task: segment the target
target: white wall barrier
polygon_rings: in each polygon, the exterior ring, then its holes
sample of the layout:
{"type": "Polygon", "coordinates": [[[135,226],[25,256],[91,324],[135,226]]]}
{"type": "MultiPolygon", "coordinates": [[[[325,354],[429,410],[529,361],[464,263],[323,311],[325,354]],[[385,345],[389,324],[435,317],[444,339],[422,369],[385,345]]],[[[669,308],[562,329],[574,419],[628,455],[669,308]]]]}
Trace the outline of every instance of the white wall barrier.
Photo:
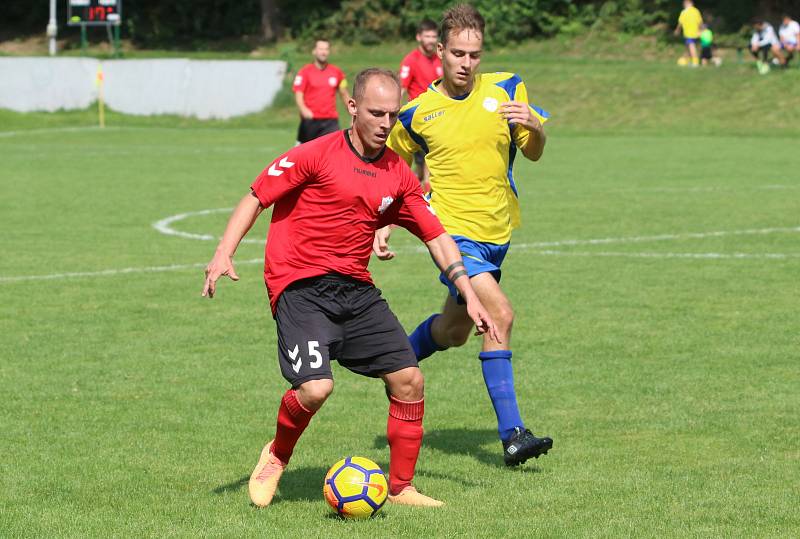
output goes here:
{"type": "Polygon", "coordinates": [[[0,57],[0,107],[22,112],[85,108],[97,99],[96,75],[98,66],[102,67],[104,78],[104,94],[107,105],[115,111],[137,115],[173,114],[204,119],[217,118],[223,119],[259,111],[271,105],[282,84],[286,69],[285,61],[238,61],[171,59],[98,61],[90,58],[32,58],[0,57]]]}

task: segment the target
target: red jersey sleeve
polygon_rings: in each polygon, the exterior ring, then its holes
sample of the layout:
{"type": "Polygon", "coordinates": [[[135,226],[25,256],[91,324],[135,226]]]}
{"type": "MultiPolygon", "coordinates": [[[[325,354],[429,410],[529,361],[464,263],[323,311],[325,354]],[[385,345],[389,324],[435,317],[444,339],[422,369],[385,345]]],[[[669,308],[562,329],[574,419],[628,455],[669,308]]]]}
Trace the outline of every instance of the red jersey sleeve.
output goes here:
{"type": "Polygon", "coordinates": [[[337,68],[338,74],[338,79],[337,88],[347,88],[347,84],[346,77],[344,73],[341,69],[337,68]]]}
{"type": "Polygon", "coordinates": [[[413,67],[411,57],[411,53],[405,57],[401,63],[400,67],[399,76],[401,83],[402,87],[406,89],[410,86],[412,79],[412,73],[413,67]]]}
{"type": "Polygon", "coordinates": [[[309,152],[307,147],[298,146],[280,156],[261,172],[251,185],[252,192],[259,200],[262,206],[268,207],[289,192],[316,176],[316,159],[313,154],[309,152]]]}
{"type": "Polygon", "coordinates": [[[293,82],[292,88],[293,92],[305,92],[307,85],[307,77],[305,72],[305,68],[301,68],[296,75],[293,82]]]}
{"type": "Polygon", "coordinates": [[[431,240],[446,232],[431,207],[425,199],[418,180],[408,167],[404,166],[405,170],[403,174],[403,194],[400,202],[382,225],[391,224],[396,224],[405,228],[424,242],[431,240]]]}

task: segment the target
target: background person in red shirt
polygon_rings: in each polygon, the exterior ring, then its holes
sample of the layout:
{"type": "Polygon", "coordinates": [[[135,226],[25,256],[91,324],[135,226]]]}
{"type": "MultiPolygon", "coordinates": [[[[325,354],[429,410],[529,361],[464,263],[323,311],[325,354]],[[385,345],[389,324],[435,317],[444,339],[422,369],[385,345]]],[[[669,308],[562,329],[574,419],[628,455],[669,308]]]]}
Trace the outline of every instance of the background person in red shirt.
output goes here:
{"type": "MultiPolygon", "coordinates": [[[[400,68],[400,78],[403,88],[403,94],[408,94],[409,100],[413,100],[419,95],[427,90],[428,86],[443,75],[441,60],[436,53],[436,47],[438,40],[438,28],[436,23],[429,19],[423,19],[418,26],[416,36],[418,46],[402,60],[400,68]]],[[[424,153],[418,152],[415,156],[415,160],[418,178],[425,192],[429,191],[429,171],[425,163],[424,153]]]]}
{"type": "Polygon", "coordinates": [[[336,94],[338,93],[345,105],[350,97],[347,88],[347,82],[344,72],[335,65],[328,63],[330,52],[330,43],[323,39],[316,39],[312,53],[314,61],[302,67],[295,77],[293,84],[295,99],[301,118],[297,139],[299,145],[326,134],[339,130],[338,113],[336,107],[336,94]]]}
{"type": "Polygon", "coordinates": [[[223,275],[238,280],[231,260],[238,245],[264,208],[274,205],[265,251],[265,279],[278,334],[278,356],[282,374],[292,386],[283,396],[279,409],[275,438],[265,446],[249,481],[250,498],[257,507],[269,505],[300,436],[333,390],[331,359],[357,374],[383,378],[390,401],[387,437],[390,446],[389,501],[403,505],[439,506],[443,503],[417,492],[412,483],[423,434],[423,378],[406,333],[373,284],[367,269],[376,229],[394,223],[405,227],[425,242],[434,260],[462,295],[479,334],[486,333],[496,339],[495,325],[473,291],[458,249],[424,199],[416,178],[402,159],[384,145],[400,111],[400,84],[394,72],[372,68],[358,74],[348,108],[353,120],[351,129],[332,133],[284,153],[260,174],[232,214],[212,261],[208,264],[202,296],[213,297],[217,280],[223,275]]]}

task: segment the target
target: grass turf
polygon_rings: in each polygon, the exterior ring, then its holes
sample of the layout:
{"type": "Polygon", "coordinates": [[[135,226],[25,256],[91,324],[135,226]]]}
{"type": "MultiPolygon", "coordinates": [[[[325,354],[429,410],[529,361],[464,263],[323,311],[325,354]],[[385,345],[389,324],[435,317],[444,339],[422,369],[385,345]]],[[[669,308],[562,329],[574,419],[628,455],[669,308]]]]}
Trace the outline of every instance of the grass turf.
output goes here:
{"type": "MultiPolygon", "coordinates": [[[[515,471],[502,468],[493,415],[481,381],[477,341],[424,362],[427,392],[426,436],[416,483],[448,504],[438,512],[387,506],[374,521],[353,523],[332,519],[320,493],[325,469],[347,453],[368,456],[386,467],[385,400],[379,383],[336,369],[337,390],[303,436],[274,507],[256,511],[247,503],[246,480],[262,445],[273,433],[276,407],[285,386],[275,360],[275,334],[260,275],[261,246],[245,243],[238,254],[241,283],[224,282],[214,301],[199,299],[203,268],[215,243],[158,234],[150,224],[173,214],[234,205],[258,170],[293,141],[294,128],[285,109],[270,128],[252,129],[270,113],[224,124],[167,119],[135,119],[112,115],[110,130],[49,131],[42,128],[90,123],[91,112],[21,115],[0,112],[0,210],[4,228],[0,283],[5,299],[0,308],[1,471],[0,528],[4,536],[400,536],[795,536],[800,530],[796,501],[800,469],[797,373],[799,342],[796,319],[800,246],[794,110],[773,118],[778,131],[742,137],[745,120],[712,112],[709,126],[690,136],[666,119],[670,110],[685,120],[695,115],[647,90],[650,113],[620,106],[617,123],[591,121],[608,117],[603,104],[615,100],[607,86],[618,71],[658,82],[675,92],[709,76],[712,96],[734,81],[752,81],[753,107],[763,106],[757,96],[794,78],[757,78],[737,66],[717,71],[680,71],[668,64],[533,62],[516,57],[527,80],[540,73],[537,87],[555,118],[544,160],[536,165],[517,160],[524,219],[504,268],[503,283],[518,312],[513,343],[518,392],[524,417],[536,431],[556,438],[552,453],[515,471]],[[126,273],[33,280],[9,278],[127,269],[126,273]],[[582,102],[575,83],[582,76],[595,91],[582,102]],[[188,264],[199,267],[165,270],[164,266],[188,264]]],[[[375,279],[408,330],[438,307],[445,295],[428,258],[405,233],[392,238],[400,253],[395,262],[371,264],[375,279]]],[[[186,232],[219,234],[227,217],[223,213],[190,217],[173,225],[186,232]]],[[[249,237],[264,237],[263,220],[249,237]]]]}

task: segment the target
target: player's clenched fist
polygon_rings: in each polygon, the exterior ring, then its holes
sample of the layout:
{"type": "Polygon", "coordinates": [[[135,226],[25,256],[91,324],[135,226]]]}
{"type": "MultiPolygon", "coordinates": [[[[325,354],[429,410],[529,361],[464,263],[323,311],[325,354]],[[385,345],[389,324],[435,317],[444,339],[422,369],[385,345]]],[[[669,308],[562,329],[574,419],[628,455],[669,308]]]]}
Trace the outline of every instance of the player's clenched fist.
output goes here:
{"type": "Polygon", "coordinates": [[[205,297],[213,298],[216,288],[216,282],[221,276],[226,275],[233,281],[238,281],[240,277],[236,274],[231,257],[217,252],[214,257],[205,270],[205,280],[203,290],[200,296],[205,297]]]}
{"type": "Polygon", "coordinates": [[[517,101],[512,101],[501,104],[499,111],[503,118],[510,122],[518,125],[530,131],[542,131],[542,125],[538,118],[532,112],[528,104],[517,101]]]}

